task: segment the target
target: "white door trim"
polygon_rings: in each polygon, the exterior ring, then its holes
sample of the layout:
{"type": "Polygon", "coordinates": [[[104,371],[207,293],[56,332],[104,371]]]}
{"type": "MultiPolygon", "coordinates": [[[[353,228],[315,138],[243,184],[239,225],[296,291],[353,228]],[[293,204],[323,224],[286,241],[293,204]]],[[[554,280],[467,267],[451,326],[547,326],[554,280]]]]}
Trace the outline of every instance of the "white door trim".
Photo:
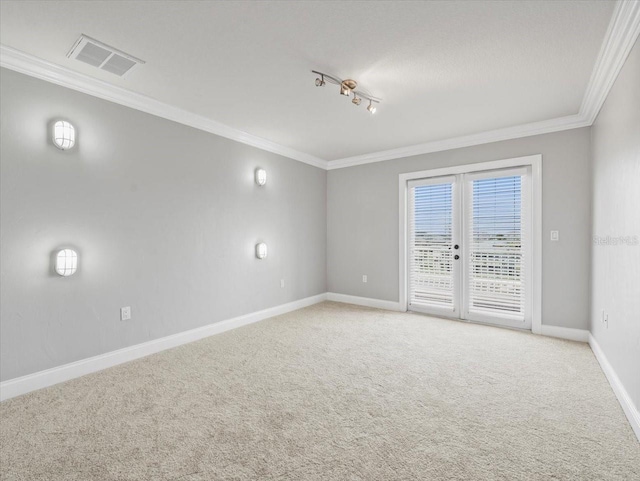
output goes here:
{"type": "Polygon", "coordinates": [[[408,181],[417,179],[469,173],[497,169],[502,169],[512,167],[531,166],[532,238],[532,255],[533,259],[532,274],[532,333],[541,334],[541,331],[542,253],[542,154],[470,164],[399,174],[399,304],[402,311],[407,311],[407,243],[408,181]]]}

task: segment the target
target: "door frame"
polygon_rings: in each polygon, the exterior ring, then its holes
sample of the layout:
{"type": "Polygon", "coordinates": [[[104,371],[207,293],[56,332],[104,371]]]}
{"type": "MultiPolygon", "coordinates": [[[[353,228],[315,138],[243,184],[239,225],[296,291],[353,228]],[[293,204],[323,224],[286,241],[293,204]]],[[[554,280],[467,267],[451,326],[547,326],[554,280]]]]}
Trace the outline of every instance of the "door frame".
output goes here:
{"type": "Polygon", "coordinates": [[[399,305],[401,311],[407,311],[408,303],[407,268],[408,216],[408,181],[417,179],[471,173],[513,167],[531,167],[531,224],[532,270],[531,274],[532,288],[532,308],[531,331],[536,334],[541,334],[542,264],[542,154],[537,154],[528,156],[469,164],[399,174],[399,305]]]}

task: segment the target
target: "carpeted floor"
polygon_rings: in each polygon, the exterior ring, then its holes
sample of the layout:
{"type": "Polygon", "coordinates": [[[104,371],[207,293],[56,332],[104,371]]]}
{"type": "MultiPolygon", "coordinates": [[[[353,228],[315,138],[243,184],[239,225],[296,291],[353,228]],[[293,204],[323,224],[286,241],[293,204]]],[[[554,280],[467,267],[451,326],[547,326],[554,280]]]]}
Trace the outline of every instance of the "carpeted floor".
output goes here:
{"type": "Polygon", "coordinates": [[[640,480],[640,446],[588,345],[502,329],[431,318],[422,315],[387,312],[334,303],[323,303],[17,398],[0,404],[0,467],[2,480],[183,480],[369,480],[640,480]]]}

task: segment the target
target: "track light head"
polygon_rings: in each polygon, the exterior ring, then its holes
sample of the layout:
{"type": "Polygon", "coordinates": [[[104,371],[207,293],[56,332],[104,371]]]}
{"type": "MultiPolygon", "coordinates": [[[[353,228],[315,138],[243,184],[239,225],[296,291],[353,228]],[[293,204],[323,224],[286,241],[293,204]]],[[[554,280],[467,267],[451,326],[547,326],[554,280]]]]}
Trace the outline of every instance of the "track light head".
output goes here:
{"type": "Polygon", "coordinates": [[[351,79],[346,79],[341,82],[341,86],[340,93],[342,95],[349,96],[352,90],[355,90],[357,86],[357,82],[351,79]]]}
{"type": "Polygon", "coordinates": [[[362,99],[357,97],[355,93],[354,94],[354,98],[352,99],[352,103],[356,105],[360,105],[362,99]]]}
{"type": "Polygon", "coordinates": [[[324,75],[320,75],[322,76],[320,78],[316,78],[315,83],[316,86],[319,87],[324,86],[326,83],[324,79],[324,75]]]}
{"type": "Polygon", "coordinates": [[[370,101],[369,106],[368,105],[367,109],[372,115],[376,113],[377,108],[374,106],[372,101],[370,101]]]}

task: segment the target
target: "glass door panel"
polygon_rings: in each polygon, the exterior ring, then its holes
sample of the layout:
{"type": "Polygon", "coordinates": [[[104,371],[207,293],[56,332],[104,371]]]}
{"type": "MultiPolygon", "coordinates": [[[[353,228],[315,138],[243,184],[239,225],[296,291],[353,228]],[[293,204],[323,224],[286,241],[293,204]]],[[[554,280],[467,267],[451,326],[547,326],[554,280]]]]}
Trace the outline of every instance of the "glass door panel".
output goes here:
{"type": "Polygon", "coordinates": [[[409,184],[409,216],[408,220],[409,232],[409,267],[409,300],[408,309],[435,314],[459,315],[458,283],[458,269],[455,257],[460,255],[453,247],[458,231],[457,227],[458,216],[455,199],[456,195],[455,177],[421,180],[409,184]]]}

